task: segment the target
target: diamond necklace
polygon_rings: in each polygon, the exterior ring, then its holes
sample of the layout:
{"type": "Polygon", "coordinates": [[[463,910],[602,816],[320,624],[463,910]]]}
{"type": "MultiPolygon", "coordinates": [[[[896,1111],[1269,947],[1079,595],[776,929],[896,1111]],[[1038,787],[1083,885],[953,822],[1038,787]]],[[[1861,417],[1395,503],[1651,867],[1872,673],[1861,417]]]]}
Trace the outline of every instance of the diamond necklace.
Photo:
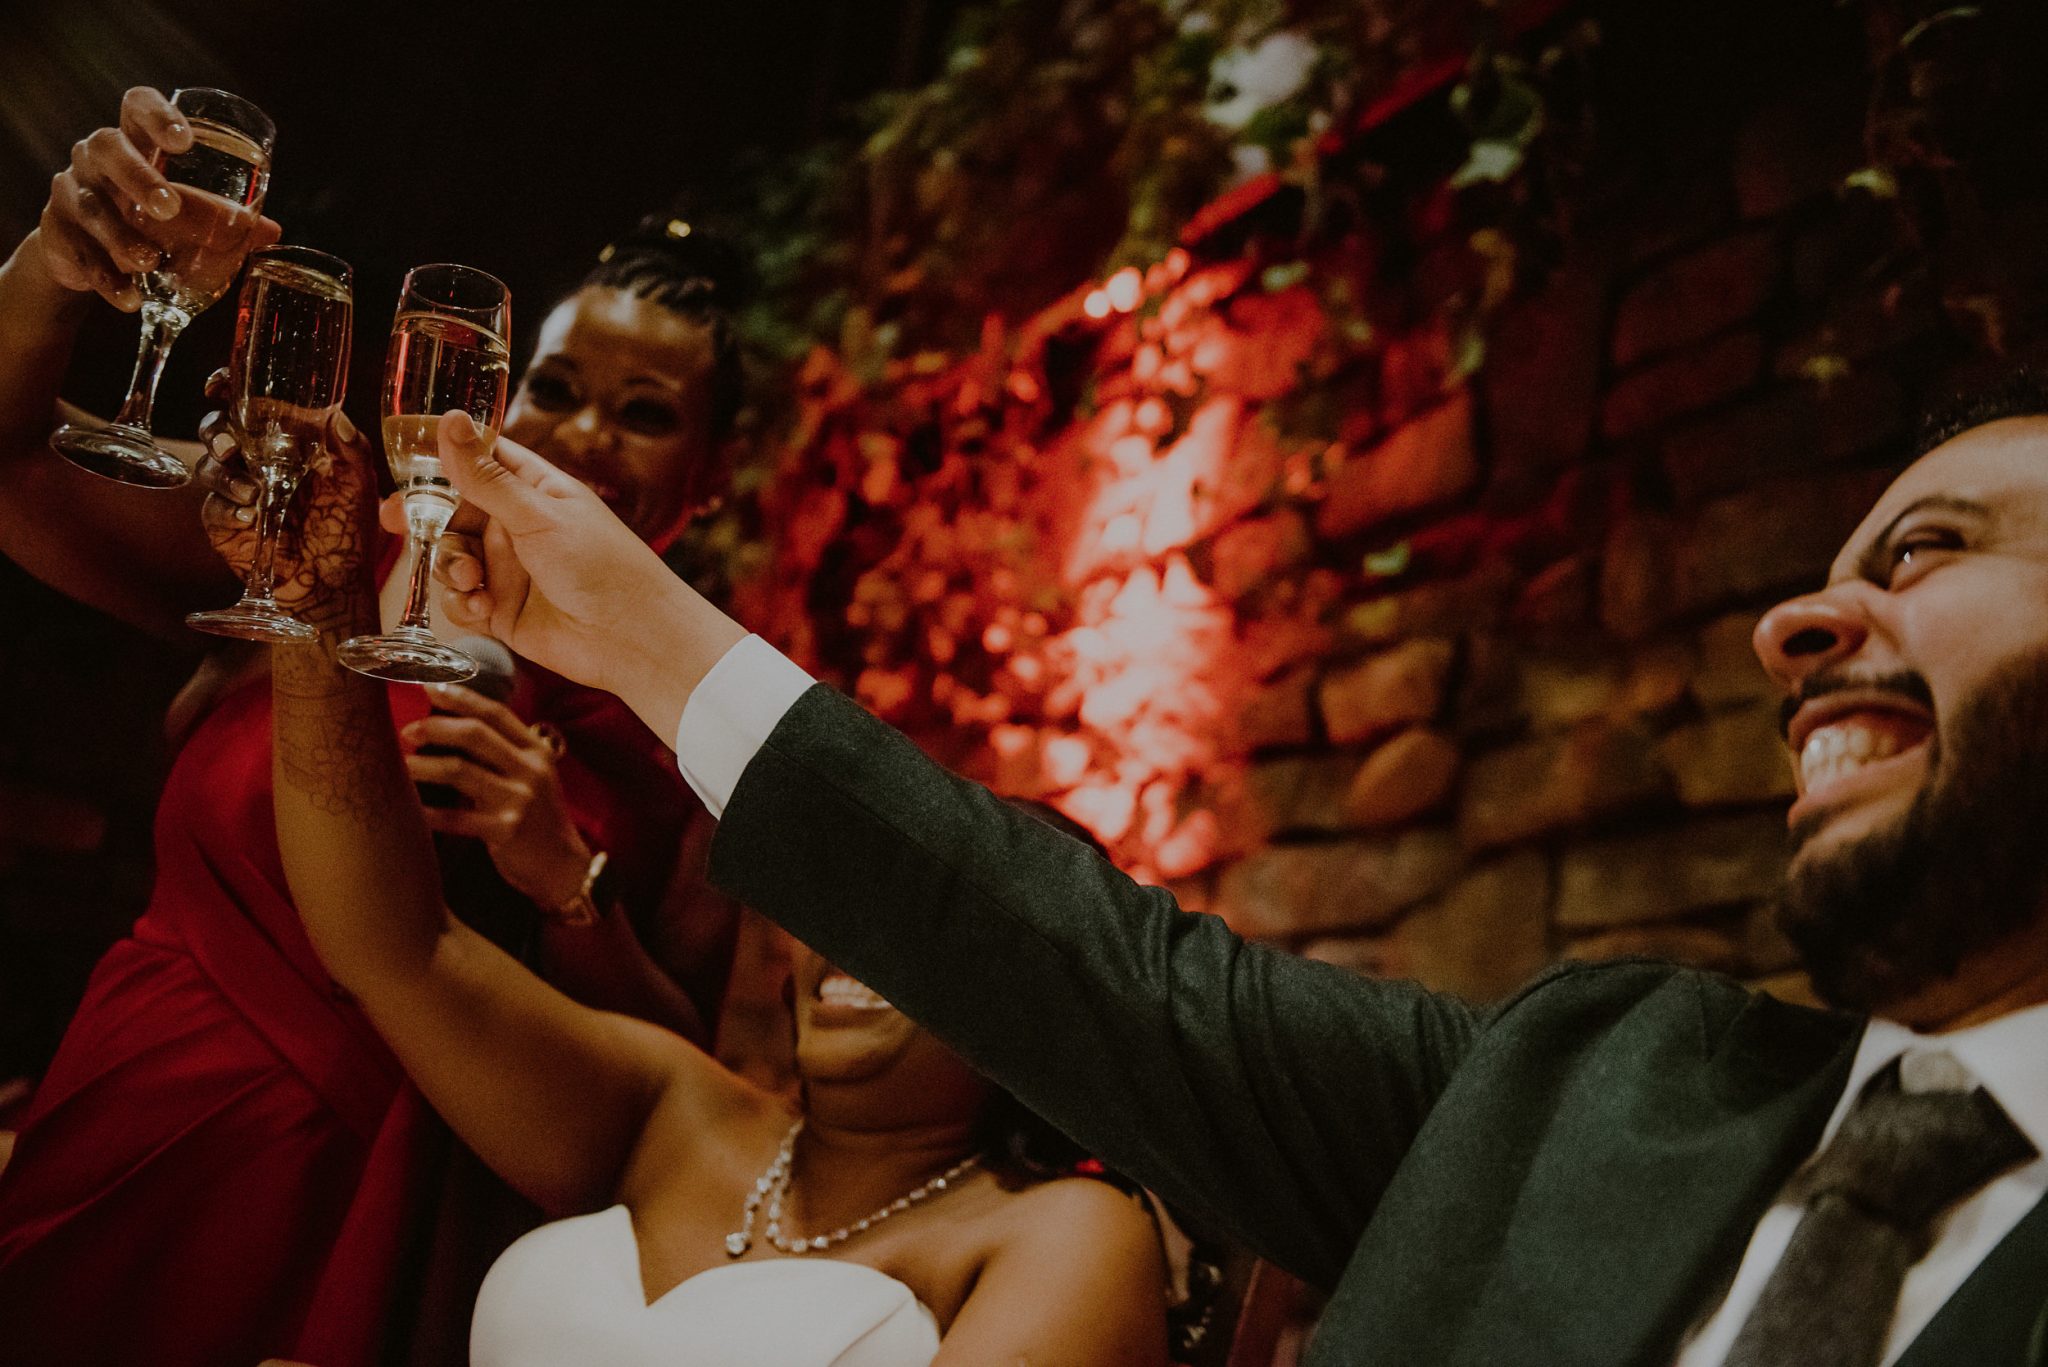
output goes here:
{"type": "Polygon", "coordinates": [[[791,1188],[794,1144],[805,1123],[801,1116],[786,1134],[776,1156],[762,1176],[756,1180],[744,1203],[740,1230],[727,1235],[723,1244],[729,1258],[740,1258],[752,1247],[755,1222],[764,1201],[768,1209],[764,1235],[770,1245],[787,1256],[823,1251],[868,1230],[900,1212],[942,1192],[981,1162],[978,1155],[970,1156],[949,1169],[890,1202],[868,1216],[820,1236],[786,1238],[781,1231],[782,1205],[791,1188]]]}

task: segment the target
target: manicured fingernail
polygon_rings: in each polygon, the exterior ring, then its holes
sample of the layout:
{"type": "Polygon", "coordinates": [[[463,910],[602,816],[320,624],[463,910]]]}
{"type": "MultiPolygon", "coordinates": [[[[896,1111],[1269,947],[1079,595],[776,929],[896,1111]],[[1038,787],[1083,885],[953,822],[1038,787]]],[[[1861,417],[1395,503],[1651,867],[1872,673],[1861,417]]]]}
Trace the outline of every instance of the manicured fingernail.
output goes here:
{"type": "Polygon", "coordinates": [[[234,518],[238,523],[247,524],[253,523],[255,516],[255,510],[248,506],[240,506],[235,509],[234,518]]]}
{"type": "Polygon", "coordinates": [[[240,499],[253,500],[257,497],[259,487],[253,482],[247,479],[235,478],[230,480],[229,487],[234,496],[240,499]]]}
{"type": "Polygon", "coordinates": [[[478,430],[472,418],[466,412],[452,410],[455,421],[452,425],[452,432],[456,439],[466,445],[474,445],[478,437],[478,430]]]}
{"type": "Polygon", "coordinates": [[[168,131],[174,136],[183,137],[189,133],[188,125],[182,121],[172,121],[168,127],[168,131]]]}
{"type": "Polygon", "coordinates": [[[141,300],[139,292],[131,285],[124,283],[115,290],[113,302],[121,311],[133,313],[139,309],[141,300]]]}
{"type": "Polygon", "coordinates": [[[353,442],[358,437],[358,431],[344,413],[337,412],[333,424],[333,431],[338,440],[345,442],[353,442]]]}
{"type": "Polygon", "coordinates": [[[208,448],[211,455],[217,460],[224,459],[228,453],[234,449],[235,443],[232,433],[221,431],[212,435],[208,440],[208,448]]]}
{"type": "MultiPolygon", "coordinates": [[[[401,734],[402,739],[408,742],[418,742],[422,730],[418,723],[412,723],[403,728],[401,734]]],[[[434,686],[429,685],[430,692],[434,686]]]]}
{"type": "Polygon", "coordinates": [[[151,216],[161,221],[175,217],[179,210],[179,201],[177,195],[169,188],[160,186],[151,191],[145,201],[147,210],[151,216]]]}

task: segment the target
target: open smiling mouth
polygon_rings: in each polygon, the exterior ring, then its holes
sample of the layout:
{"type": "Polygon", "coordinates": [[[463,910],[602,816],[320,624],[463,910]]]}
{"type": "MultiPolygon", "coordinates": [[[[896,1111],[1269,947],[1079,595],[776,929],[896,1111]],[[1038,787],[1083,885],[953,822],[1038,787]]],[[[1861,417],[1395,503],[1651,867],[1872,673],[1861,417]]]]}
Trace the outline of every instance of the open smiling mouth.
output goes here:
{"type": "Polygon", "coordinates": [[[1790,738],[1798,754],[1799,795],[1790,815],[1795,822],[1814,813],[1894,789],[1923,767],[1934,730],[1930,716],[1875,700],[1830,699],[1805,709],[1795,721],[1790,738]]]}
{"type": "Polygon", "coordinates": [[[827,1005],[859,1010],[886,1011],[894,1009],[889,1002],[855,979],[842,973],[833,973],[822,979],[815,993],[816,999],[827,1005]]]}

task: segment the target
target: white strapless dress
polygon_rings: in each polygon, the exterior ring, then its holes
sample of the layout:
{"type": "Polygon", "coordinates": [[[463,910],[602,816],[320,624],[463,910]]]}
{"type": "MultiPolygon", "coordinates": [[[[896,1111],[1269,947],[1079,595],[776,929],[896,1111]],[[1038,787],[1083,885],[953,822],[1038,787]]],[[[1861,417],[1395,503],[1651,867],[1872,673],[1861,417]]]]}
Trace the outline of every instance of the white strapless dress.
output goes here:
{"type": "Polygon", "coordinates": [[[472,1321],[471,1367],[929,1367],[941,1343],[935,1319],[904,1284],[873,1268],[846,1261],[807,1257],[726,1264],[686,1279],[650,1304],[645,1301],[635,1234],[627,1208],[619,1204],[602,1211],[549,1223],[521,1237],[500,1256],[483,1282],[472,1321]]]}

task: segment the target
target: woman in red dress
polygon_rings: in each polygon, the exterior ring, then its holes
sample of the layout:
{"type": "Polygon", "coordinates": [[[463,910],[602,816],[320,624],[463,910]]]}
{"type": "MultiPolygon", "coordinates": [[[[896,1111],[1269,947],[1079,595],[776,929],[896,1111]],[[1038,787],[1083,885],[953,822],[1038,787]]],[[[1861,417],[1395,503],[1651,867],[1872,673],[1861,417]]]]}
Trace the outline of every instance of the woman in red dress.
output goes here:
{"type": "MultiPolygon", "coordinates": [[[[460,1360],[476,1281],[497,1251],[534,1218],[448,1138],[356,1007],[319,966],[290,901],[273,834],[269,665],[263,650],[236,646],[210,656],[173,706],[169,727],[178,752],[156,817],[156,882],[146,912],[101,962],[54,1061],[38,1085],[0,1187],[0,1335],[22,1362],[212,1367],[286,1356],[337,1367],[460,1360]]],[[[729,961],[734,913],[677,857],[693,802],[663,750],[615,700],[523,666],[504,702],[459,689],[425,725],[440,753],[413,756],[414,778],[455,789],[456,804],[432,809],[451,904],[574,996],[705,1039],[729,961]],[[663,968],[643,950],[634,926],[660,936],[663,968]]],[[[246,494],[230,446],[188,452],[201,477],[181,492],[136,491],[79,473],[42,448],[53,424],[75,416],[55,395],[91,294],[133,310],[128,272],[149,253],[150,215],[121,212],[157,186],[149,154],[190,140],[158,93],[136,90],[124,101],[120,124],[80,144],[34,231],[0,270],[0,552],[79,601],[179,640],[185,611],[229,602],[237,589],[212,547],[248,534],[233,518],[202,529],[199,503],[209,488],[246,494]]],[[[653,544],[668,542],[707,492],[735,375],[730,332],[705,265],[657,233],[624,243],[542,322],[536,355],[510,403],[504,429],[574,471],[653,544]]],[[[399,726],[427,717],[420,689],[391,687],[399,726]]],[[[385,549],[387,618],[403,586],[395,537],[385,549]]],[[[330,440],[362,442],[344,417],[330,440]]]]}

